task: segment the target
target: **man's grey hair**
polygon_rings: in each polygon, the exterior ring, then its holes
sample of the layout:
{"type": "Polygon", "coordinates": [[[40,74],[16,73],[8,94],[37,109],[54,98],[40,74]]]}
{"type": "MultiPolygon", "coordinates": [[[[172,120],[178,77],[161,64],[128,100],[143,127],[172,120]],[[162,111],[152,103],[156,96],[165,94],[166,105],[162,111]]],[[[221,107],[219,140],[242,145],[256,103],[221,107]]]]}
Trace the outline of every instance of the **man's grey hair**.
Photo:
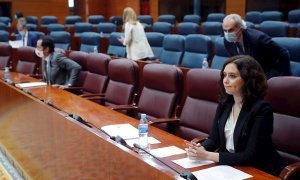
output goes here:
{"type": "Polygon", "coordinates": [[[246,29],[247,27],[245,22],[241,17],[240,15],[236,14],[231,14],[227,15],[223,20],[223,24],[225,21],[231,20],[231,19],[235,22],[237,27],[241,27],[242,29],[246,29]]]}
{"type": "Polygon", "coordinates": [[[24,27],[25,29],[27,27],[27,23],[25,18],[19,18],[18,20],[18,24],[16,25],[24,27]]]}

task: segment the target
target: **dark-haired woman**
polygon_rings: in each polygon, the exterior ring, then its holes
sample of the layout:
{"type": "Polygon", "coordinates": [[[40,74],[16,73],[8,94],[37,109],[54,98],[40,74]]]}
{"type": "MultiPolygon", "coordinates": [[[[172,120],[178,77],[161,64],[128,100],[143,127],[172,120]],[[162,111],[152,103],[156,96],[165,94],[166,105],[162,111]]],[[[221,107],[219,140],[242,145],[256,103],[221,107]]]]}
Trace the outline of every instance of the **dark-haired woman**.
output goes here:
{"type": "Polygon", "coordinates": [[[280,156],[274,148],[272,144],[273,120],[273,112],[269,103],[263,100],[267,89],[267,81],[264,72],[258,62],[249,56],[235,56],[226,61],[221,71],[219,84],[220,90],[220,102],[217,109],[213,125],[210,133],[208,139],[201,143],[196,144],[195,142],[187,143],[188,148],[186,149],[189,159],[206,160],[211,160],[223,165],[229,165],[252,166],[274,175],[278,175],[283,167],[280,156]]]}

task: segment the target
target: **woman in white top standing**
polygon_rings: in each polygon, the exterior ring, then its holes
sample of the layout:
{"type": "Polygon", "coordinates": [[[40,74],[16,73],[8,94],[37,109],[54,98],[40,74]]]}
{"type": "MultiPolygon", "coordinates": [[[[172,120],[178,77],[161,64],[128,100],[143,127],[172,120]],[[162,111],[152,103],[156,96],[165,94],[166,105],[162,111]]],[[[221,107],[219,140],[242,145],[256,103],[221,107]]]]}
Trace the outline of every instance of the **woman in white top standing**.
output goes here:
{"type": "Polygon", "coordinates": [[[150,57],[153,57],[153,53],[151,48],[146,37],[143,26],[142,25],[137,19],[135,11],[131,8],[130,7],[126,7],[123,12],[124,31],[125,37],[120,37],[119,41],[126,47],[127,58],[129,59],[136,60],[145,60],[150,57]]]}

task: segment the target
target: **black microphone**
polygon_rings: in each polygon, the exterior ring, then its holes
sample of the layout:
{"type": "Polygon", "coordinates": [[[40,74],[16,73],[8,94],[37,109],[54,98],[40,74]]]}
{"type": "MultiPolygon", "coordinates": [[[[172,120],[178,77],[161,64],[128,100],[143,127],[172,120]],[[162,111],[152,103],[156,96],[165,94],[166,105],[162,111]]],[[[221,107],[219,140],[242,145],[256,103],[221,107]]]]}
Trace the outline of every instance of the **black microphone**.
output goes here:
{"type": "Polygon", "coordinates": [[[85,120],[78,115],[72,114],[68,114],[68,116],[85,125],[91,128],[92,128],[92,125],[97,128],[95,125],[85,120]]]}
{"type": "Polygon", "coordinates": [[[197,180],[197,179],[190,171],[186,169],[182,172],[181,173],[161,160],[157,157],[146,150],[139,145],[140,144],[134,143],[135,144],[133,144],[135,148],[136,146],[136,148],[141,150],[148,154],[160,162],[174,171],[178,174],[183,178],[189,180],[197,180]]]}
{"type": "Polygon", "coordinates": [[[75,114],[71,115],[72,118],[90,127],[91,127],[91,125],[105,134],[111,139],[120,144],[130,149],[132,149],[122,137],[118,135],[116,136],[112,136],[110,135],[106,132],[92,123],[88,121],[85,120],[78,115],[73,115],[75,114]]]}
{"type": "MultiPolygon", "coordinates": [[[[22,91],[37,99],[43,102],[44,102],[44,99],[40,98],[36,96],[28,89],[24,88],[20,88],[22,91]]],[[[16,85],[16,87],[17,87],[17,86],[16,85]]]]}
{"type": "Polygon", "coordinates": [[[62,112],[66,114],[66,115],[83,124],[91,128],[94,127],[105,134],[111,139],[120,144],[130,149],[132,149],[126,142],[123,138],[118,135],[119,136],[111,136],[106,132],[94,124],[84,119],[78,115],[74,114],[70,114],[57,107],[57,106],[53,104],[51,100],[47,100],[44,102],[57,110],[62,112]]]}
{"type": "Polygon", "coordinates": [[[59,111],[63,112],[64,113],[68,116],[70,116],[70,114],[57,107],[57,106],[52,103],[51,99],[46,100],[44,102],[48,105],[59,111]]]}
{"type": "Polygon", "coordinates": [[[12,80],[8,79],[5,79],[4,81],[9,84],[15,86],[15,84],[12,80]]]}
{"type": "Polygon", "coordinates": [[[78,115],[73,115],[75,114],[69,116],[73,117],[72,118],[92,128],[92,126],[99,130],[105,134],[111,139],[116,142],[130,149],[132,149],[123,138],[118,135],[116,136],[111,136],[106,132],[92,123],[88,121],[85,120],[78,115]]]}

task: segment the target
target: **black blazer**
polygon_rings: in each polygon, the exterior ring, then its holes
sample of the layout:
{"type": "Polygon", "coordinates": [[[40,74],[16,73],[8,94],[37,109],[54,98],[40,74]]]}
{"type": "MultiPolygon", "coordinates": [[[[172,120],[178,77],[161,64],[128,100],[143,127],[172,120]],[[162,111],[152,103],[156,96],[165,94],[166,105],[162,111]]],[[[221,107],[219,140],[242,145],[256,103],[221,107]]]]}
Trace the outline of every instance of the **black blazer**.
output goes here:
{"type": "MultiPolygon", "coordinates": [[[[245,50],[245,54],[249,55],[258,61],[264,70],[268,78],[281,75],[286,75],[284,76],[290,75],[290,59],[288,51],[280,46],[272,40],[269,36],[262,32],[254,29],[243,29],[243,41],[245,50]]],[[[232,56],[238,55],[237,49],[235,43],[229,43],[224,37],[224,45],[229,55],[232,56]]]]}
{"type": "Polygon", "coordinates": [[[253,166],[274,175],[278,175],[284,166],[281,161],[281,157],[274,148],[272,143],[273,121],[273,112],[270,104],[263,100],[259,100],[251,104],[243,105],[236,124],[234,132],[234,143],[235,153],[231,153],[227,151],[224,130],[227,120],[232,108],[233,102],[224,103],[219,105],[217,109],[213,125],[207,140],[202,143],[205,149],[209,151],[219,150],[219,164],[253,166]]]}

